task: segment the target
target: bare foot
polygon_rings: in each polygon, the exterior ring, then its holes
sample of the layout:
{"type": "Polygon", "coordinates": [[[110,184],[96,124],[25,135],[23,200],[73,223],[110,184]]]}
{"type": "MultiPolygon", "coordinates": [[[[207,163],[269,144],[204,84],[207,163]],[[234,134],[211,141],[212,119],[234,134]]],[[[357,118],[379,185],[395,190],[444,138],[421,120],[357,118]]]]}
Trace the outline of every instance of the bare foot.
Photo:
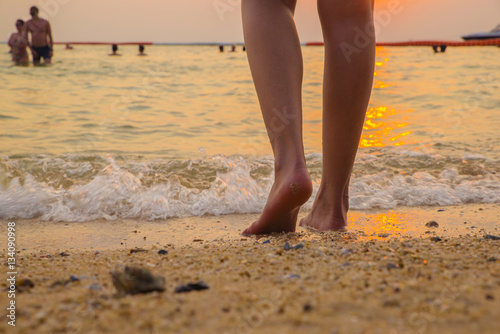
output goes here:
{"type": "Polygon", "coordinates": [[[300,226],[307,227],[311,227],[321,231],[335,230],[338,231],[346,231],[347,221],[347,212],[349,208],[349,198],[347,192],[336,198],[330,194],[329,194],[320,187],[320,188],[314,202],[311,212],[304,218],[300,222],[300,226]]]}
{"type": "Polygon", "coordinates": [[[265,207],[259,219],[243,232],[242,235],[263,234],[267,234],[275,232],[294,232],[296,227],[297,216],[300,206],[308,200],[312,193],[312,184],[306,166],[304,165],[299,167],[295,167],[289,171],[283,171],[276,174],[275,182],[271,190],[265,207]]]}

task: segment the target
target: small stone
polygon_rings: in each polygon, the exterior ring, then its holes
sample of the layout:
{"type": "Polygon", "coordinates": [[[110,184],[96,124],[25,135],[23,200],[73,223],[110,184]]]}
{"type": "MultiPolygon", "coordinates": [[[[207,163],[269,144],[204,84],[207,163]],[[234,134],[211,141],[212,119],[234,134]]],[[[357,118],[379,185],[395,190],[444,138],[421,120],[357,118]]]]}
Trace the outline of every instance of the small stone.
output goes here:
{"type": "Polygon", "coordinates": [[[65,257],[69,256],[69,254],[65,252],[62,252],[58,255],[65,257]]]}
{"type": "Polygon", "coordinates": [[[292,248],[289,242],[286,242],[284,245],[284,250],[287,251],[291,249],[292,248]]]}
{"type": "Polygon", "coordinates": [[[265,240],[267,241],[262,242],[262,244],[270,244],[270,240],[265,240]]]}
{"type": "Polygon", "coordinates": [[[484,297],[488,300],[494,300],[495,299],[493,295],[492,294],[488,294],[484,297]]]}
{"type": "Polygon", "coordinates": [[[439,227],[439,224],[435,221],[430,221],[426,223],[425,226],[428,227],[439,227]]]}
{"type": "Polygon", "coordinates": [[[400,302],[398,300],[394,299],[387,299],[389,300],[385,300],[383,304],[384,307],[398,307],[400,306],[400,302]]]}
{"type": "Polygon", "coordinates": [[[20,292],[26,291],[34,287],[35,286],[33,282],[29,279],[20,279],[20,280],[16,282],[16,289],[20,292]]]}
{"type": "Polygon", "coordinates": [[[437,212],[441,212],[445,211],[445,209],[438,209],[437,212]]]}
{"type": "Polygon", "coordinates": [[[205,240],[201,239],[194,239],[193,242],[202,242],[205,240]]]}
{"type": "Polygon", "coordinates": [[[302,243],[298,243],[298,244],[292,247],[292,248],[296,249],[300,249],[305,247],[306,246],[302,243]]]}
{"type": "Polygon", "coordinates": [[[387,268],[388,270],[400,268],[395,264],[393,263],[388,263],[387,266],[387,268]]]}
{"type": "Polygon", "coordinates": [[[430,240],[434,242],[439,242],[443,240],[439,237],[437,236],[436,236],[435,237],[431,237],[430,240]]]}
{"type": "Polygon", "coordinates": [[[71,275],[69,281],[72,282],[80,281],[80,280],[77,276],[71,275]]]}
{"type": "Polygon", "coordinates": [[[133,253],[145,252],[148,252],[148,250],[140,248],[133,248],[135,249],[131,249],[130,251],[131,255],[133,253]]]}
{"type": "Polygon", "coordinates": [[[341,255],[343,256],[345,255],[349,255],[353,253],[351,249],[342,249],[341,251],[341,255]]]}
{"type": "Polygon", "coordinates": [[[169,254],[168,253],[168,251],[166,250],[162,249],[158,251],[158,254],[163,255],[169,254]]]}
{"type": "Polygon", "coordinates": [[[63,285],[63,284],[62,282],[58,280],[58,281],[55,282],[50,285],[51,288],[54,288],[58,286],[63,285]]]}
{"type": "Polygon", "coordinates": [[[486,234],[484,238],[487,240],[500,240],[500,237],[498,236],[487,234],[486,234]]]}
{"type": "Polygon", "coordinates": [[[287,275],[283,278],[286,279],[300,279],[301,277],[300,275],[296,274],[291,274],[287,275]]]}
{"type": "Polygon", "coordinates": [[[307,303],[303,305],[303,308],[304,312],[311,312],[313,308],[311,304],[307,303]]]}
{"type": "Polygon", "coordinates": [[[194,291],[199,291],[209,289],[209,287],[205,282],[201,281],[194,283],[190,283],[183,285],[181,285],[175,288],[175,293],[182,293],[194,291]]]}
{"type": "Polygon", "coordinates": [[[161,276],[153,276],[151,272],[147,269],[136,267],[125,267],[124,271],[122,272],[115,271],[110,273],[111,275],[113,284],[120,294],[129,294],[146,293],[154,291],[158,291],[161,292],[165,290],[165,279],[161,276]]]}
{"type": "Polygon", "coordinates": [[[377,235],[379,236],[377,237],[386,238],[390,235],[387,233],[381,233],[377,235]]]}
{"type": "Polygon", "coordinates": [[[497,260],[497,258],[493,257],[491,257],[486,260],[489,262],[496,262],[497,260]]]}

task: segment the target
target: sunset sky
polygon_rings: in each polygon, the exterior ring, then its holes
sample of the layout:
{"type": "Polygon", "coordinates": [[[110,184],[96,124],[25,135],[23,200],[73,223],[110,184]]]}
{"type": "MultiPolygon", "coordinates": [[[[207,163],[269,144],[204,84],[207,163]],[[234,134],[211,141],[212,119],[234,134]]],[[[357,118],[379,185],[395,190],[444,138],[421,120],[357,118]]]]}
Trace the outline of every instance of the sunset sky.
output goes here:
{"type": "MultiPolygon", "coordinates": [[[[178,43],[209,42],[239,42],[243,41],[241,23],[240,0],[0,0],[0,41],[6,41],[15,28],[14,23],[17,18],[29,19],[29,6],[36,5],[40,8],[42,16],[51,22],[55,40],[60,42],[79,41],[123,42],[128,41],[144,41],[178,43]]],[[[399,41],[431,39],[459,40],[461,35],[477,32],[489,31],[500,23],[500,0],[376,0],[376,20],[379,26],[377,41],[399,41]],[[396,10],[388,11],[388,5],[391,1],[396,10]]],[[[296,20],[302,42],[318,41],[322,40],[316,9],[316,0],[298,0],[296,20]]]]}

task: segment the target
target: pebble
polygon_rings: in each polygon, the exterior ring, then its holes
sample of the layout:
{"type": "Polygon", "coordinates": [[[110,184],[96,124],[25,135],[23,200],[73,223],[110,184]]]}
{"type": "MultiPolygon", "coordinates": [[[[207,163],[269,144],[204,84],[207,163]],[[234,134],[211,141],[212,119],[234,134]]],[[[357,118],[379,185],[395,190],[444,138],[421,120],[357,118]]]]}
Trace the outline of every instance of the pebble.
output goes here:
{"type": "Polygon", "coordinates": [[[439,224],[435,221],[430,221],[426,223],[425,226],[428,227],[439,227],[439,224]]]}
{"type": "Polygon", "coordinates": [[[304,243],[299,243],[294,246],[291,246],[289,242],[286,242],[284,245],[284,250],[289,251],[287,250],[294,249],[300,249],[305,247],[304,243]]]}
{"type": "Polygon", "coordinates": [[[122,272],[115,271],[110,273],[111,275],[113,284],[120,294],[129,294],[146,293],[154,291],[158,291],[161,292],[165,290],[165,279],[161,276],[153,276],[151,272],[147,269],[136,267],[125,267],[124,271],[122,272]]]}
{"type": "Polygon", "coordinates": [[[292,248],[296,249],[300,249],[305,247],[304,243],[299,243],[294,246],[292,248]]]}
{"type": "Polygon", "coordinates": [[[393,263],[388,263],[387,266],[387,268],[388,270],[400,268],[395,264],[393,263]]]}
{"type": "Polygon", "coordinates": [[[345,255],[349,255],[353,253],[351,249],[342,249],[341,251],[341,255],[343,256],[345,255]]]}
{"type": "Polygon", "coordinates": [[[286,279],[300,279],[301,277],[300,275],[296,274],[291,274],[287,275],[283,278],[286,279]]]}
{"type": "Polygon", "coordinates": [[[133,253],[144,252],[148,252],[148,250],[140,248],[134,248],[136,249],[131,249],[130,251],[131,255],[133,253]]]}
{"type": "Polygon", "coordinates": [[[195,283],[190,283],[178,286],[175,289],[175,293],[182,293],[194,291],[199,291],[209,289],[209,287],[206,283],[202,281],[199,281],[195,283]]]}
{"type": "Polygon", "coordinates": [[[400,306],[400,302],[398,300],[394,299],[387,299],[389,300],[385,300],[383,304],[384,307],[398,307],[400,306]]]}
{"type": "Polygon", "coordinates": [[[71,275],[69,281],[71,282],[80,281],[80,280],[77,276],[73,275],[71,275]]]}
{"type": "Polygon", "coordinates": [[[308,312],[312,311],[313,307],[308,303],[307,303],[303,305],[303,308],[304,312],[308,312]]]}
{"type": "Polygon", "coordinates": [[[377,235],[379,236],[377,237],[385,238],[389,236],[389,234],[387,233],[381,233],[377,235]]]}
{"type": "Polygon", "coordinates": [[[163,255],[169,254],[168,253],[168,251],[166,250],[162,249],[158,251],[158,254],[163,255]]]}
{"type": "Polygon", "coordinates": [[[441,238],[436,236],[437,237],[431,237],[430,240],[434,242],[439,242],[443,240],[441,238]]]}
{"type": "Polygon", "coordinates": [[[486,260],[489,262],[496,262],[497,260],[497,258],[493,257],[491,257],[486,260]]]}
{"type": "Polygon", "coordinates": [[[445,211],[445,209],[438,209],[437,212],[441,212],[445,211]]]}
{"type": "Polygon", "coordinates": [[[500,237],[498,236],[487,234],[486,234],[484,238],[487,240],[500,240],[500,237]]]}
{"type": "Polygon", "coordinates": [[[69,254],[65,252],[62,252],[58,255],[66,257],[70,255],[69,254]]]}
{"type": "Polygon", "coordinates": [[[270,240],[265,240],[267,241],[262,242],[262,244],[269,244],[270,242],[270,240]]]}
{"type": "Polygon", "coordinates": [[[29,279],[21,279],[17,282],[16,283],[16,287],[19,292],[27,291],[35,286],[33,282],[29,279]]]}

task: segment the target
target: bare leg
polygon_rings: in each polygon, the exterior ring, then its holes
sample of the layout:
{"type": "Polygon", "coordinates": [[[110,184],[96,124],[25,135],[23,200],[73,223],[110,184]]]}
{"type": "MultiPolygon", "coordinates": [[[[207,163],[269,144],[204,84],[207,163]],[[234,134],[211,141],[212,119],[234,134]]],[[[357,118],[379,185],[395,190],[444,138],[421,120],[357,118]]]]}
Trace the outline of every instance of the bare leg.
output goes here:
{"type": "Polygon", "coordinates": [[[313,227],[319,230],[345,230],[347,218],[349,181],[357,150],[372,87],[374,66],[375,48],[374,34],[369,32],[373,27],[373,4],[371,0],[318,0],[318,6],[325,43],[325,64],[323,98],[323,167],[321,184],[310,214],[300,221],[300,225],[313,227]]]}
{"type": "Polygon", "coordinates": [[[242,8],[244,35],[248,58],[261,109],[275,158],[275,180],[264,209],[259,219],[243,232],[243,234],[260,234],[276,232],[295,232],[298,209],[312,194],[312,186],[305,162],[302,135],[302,117],[301,96],[303,69],[300,45],[293,17],[296,0],[242,0],[242,8]]]}

